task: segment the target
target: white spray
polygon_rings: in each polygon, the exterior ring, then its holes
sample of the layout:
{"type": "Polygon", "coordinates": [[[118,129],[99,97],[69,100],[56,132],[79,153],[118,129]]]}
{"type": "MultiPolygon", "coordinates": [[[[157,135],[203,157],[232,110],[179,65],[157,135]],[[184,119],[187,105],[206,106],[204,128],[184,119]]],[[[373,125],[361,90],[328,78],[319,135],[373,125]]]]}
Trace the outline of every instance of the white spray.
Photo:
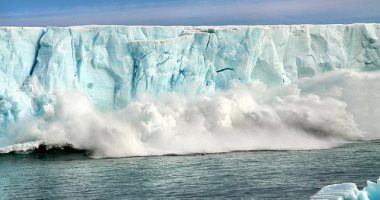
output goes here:
{"type": "Polygon", "coordinates": [[[131,103],[124,109],[112,112],[102,112],[97,110],[83,94],[77,93],[58,95],[56,105],[50,108],[45,117],[15,126],[13,130],[14,134],[23,136],[18,138],[18,142],[37,140],[49,145],[58,145],[71,144],[75,148],[92,150],[94,157],[117,157],[174,154],[206,153],[225,152],[239,150],[295,150],[328,148],[338,145],[343,142],[362,139],[377,139],[380,135],[376,131],[379,127],[376,121],[380,120],[379,104],[380,98],[380,73],[351,72],[339,71],[301,80],[299,84],[294,84],[276,88],[268,88],[260,82],[253,82],[249,84],[232,86],[229,90],[221,92],[213,96],[188,97],[177,94],[164,94],[158,97],[143,96],[131,103]]]}

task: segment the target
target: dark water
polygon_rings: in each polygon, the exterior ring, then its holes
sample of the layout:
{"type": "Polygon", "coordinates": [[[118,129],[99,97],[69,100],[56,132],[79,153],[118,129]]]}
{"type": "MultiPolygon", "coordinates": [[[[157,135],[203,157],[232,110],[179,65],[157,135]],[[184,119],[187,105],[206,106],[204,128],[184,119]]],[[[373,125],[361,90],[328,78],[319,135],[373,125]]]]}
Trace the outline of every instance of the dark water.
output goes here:
{"type": "Polygon", "coordinates": [[[120,199],[155,198],[165,199],[170,197],[175,198],[211,198],[218,199],[222,198],[265,199],[307,199],[322,187],[331,183],[354,182],[363,187],[367,179],[376,180],[380,175],[380,141],[373,141],[346,145],[342,147],[328,150],[298,151],[264,151],[184,156],[167,156],[112,159],[91,159],[83,152],[55,151],[24,154],[14,154],[0,155],[0,199],[120,199]]]}

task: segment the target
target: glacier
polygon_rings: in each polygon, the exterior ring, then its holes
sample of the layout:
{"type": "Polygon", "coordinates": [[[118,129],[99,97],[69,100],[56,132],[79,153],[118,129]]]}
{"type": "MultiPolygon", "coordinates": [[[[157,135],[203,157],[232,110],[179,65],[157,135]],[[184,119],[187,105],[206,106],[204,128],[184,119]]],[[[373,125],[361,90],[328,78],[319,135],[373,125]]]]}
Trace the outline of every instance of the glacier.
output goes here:
{"type": "MultiPolygon", "coordinates": [[[[227,143],[236,139],[227,137],[214,142],[217,133],[230,131],[244,134],[250,130],[261,132],[279,131],[275,124],[296,135],[305,131],[313,137],[302,136],[305,141],[326,136],[353,139],[363,138],[362,127],[369,120],[360,120],[360,108],[354,106],[360,101],[360,106],[372,105],[371,110],[379,108],[373,105],[380,99],[374,92],[380,87],[378,83],[380,64],[380,24],[351,24],[347,25],[295,25],[196,27],[186,26],[87,26],[65,27],[0,27],[0,147],[17,143],[41,140],[53,143],[70,143],[79,148],[97,149],[96,144],[88,144],[88,140],[95,141],[90,125],[83,126],[84,118],[89,118],[91,124],[104,132],[120,136],[105,146],[120,146],[119,153],[112,149],[102,152],[100,156],[148,155],[170,153],[213,152],[253,149],[253,144],[239,145],[227,143]],[[190,141],[189,136],[177,135],[184,129],[194,128],[209,137],[202,147],[183,149],[177,145],[190,141]],[[163,132],[173,134],[160,140],[177,140],[178,144],[173,144],[178,151],[154,143],[163,132]],[[348,96],[353,88],[364,97],[369,97],[365,103],[355,95],[348,96]],[[125,144],[120,140],[126,136],[126,143],[137,148],[121,150],[125,144]],[[95,126],[93,122],[113,124],[115,128],[95,126]],[[339,90],[328,93],[325,88],[339,86],[339,90]],[[120,124],[114,124],[107,119],[124,119],[120,124]],[[204,122],[194,123],[198,120],[196,116],[203,116],[204,122]],[[244,116],[251,116],[251,122],[244,122],[244,116]],[[329,123],[339,128],[329,127],[319,128],[329,123]],[[249,87],[233,85],[255,83],[249,87]],[[186,125],[190,119],[194,121],[193,127],[186,125]],[[123,129],[136,134],[123,134],[123,129]],[[131,137],[139,143],[131,145],[131,137]],[[365,93],[362,87],[373,88],[365,93]],[[60,120],[72,123],[56,124],[60,120]],[[240,100],[236,93],[247,98],[240,100]],[[83,136],[74,135],[79,131],[83,132],[83,136]],[[314,96],[303,95],[312,91],[314,96]],[[338,117],[337,123],[330,123],[338,117]],[[109,117],[109,112],[117,113],[109,117]],[[61,135],[59,129],[66,130],[61,135]],[[149,151],[144,147],[149,143],[149,151]],[[347,100],[349,96],[356,101],[347,100]],[[132,124],[125,125],[125,120],[132,124]],[[88,115],[98,116],[93,118],[88,115]]],[[[283,144],[278,138],[278,146],[272,148],[297,149],[301,147],[283,144]]],[[[303,150],[307,146],[318,148],[316,144],[304,142],[303,150]]],[[[256,148],[265,149],[269,147],[255,142],[256,148]]],[[[374,111],[373,122],[380,119],[374,111]]],[[[200,142],[191,136],[191,143],[200,142]]],[[[96,139],[98,146],[104,139],[96,139]]],[[[324,144],[323,148],[332,144],[324,144]]]]}
{"type": "Polygon", "coordinates": [[[311,200],[373,200],[380,199],[380,178],[375,182],[367,181],[367,185],[363,190],[359,190],[356,185],[357,184],[351,183],[346,183],[330,185],[323,187],[318,193],[311,197],[311,200]]]}

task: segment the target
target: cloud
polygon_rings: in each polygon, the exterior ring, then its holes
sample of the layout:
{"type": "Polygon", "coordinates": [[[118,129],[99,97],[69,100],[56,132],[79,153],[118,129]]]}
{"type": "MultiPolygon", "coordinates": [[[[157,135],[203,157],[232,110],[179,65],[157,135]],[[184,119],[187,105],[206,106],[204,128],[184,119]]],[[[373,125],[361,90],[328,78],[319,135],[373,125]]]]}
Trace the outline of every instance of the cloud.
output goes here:
{"type": "Polygon", "coordinates": [[[316,0],[312,1],[294,0],[238,0],[234,1],[224,0],[198,0],[191,2],[186,0],[184,1],[171,1],[149,2],[122,4],[120,2],[108,5],[98,6],[95,4],[91,6],[76,6],[71,8],[61,9],[51,9],[47,11],[39,12],[30,12],[26,11],[4,15],[0,15],[0,25],[19,25],[36,26],[55,25],[59,26],[89,24],[114,24],[137,25],[208,25],[231,24],[277,24],[300,23],[340,23],[363,22],[380,22],[380,15],[378,11],[380,8],[380,1],[374,0],[316,0]]]}

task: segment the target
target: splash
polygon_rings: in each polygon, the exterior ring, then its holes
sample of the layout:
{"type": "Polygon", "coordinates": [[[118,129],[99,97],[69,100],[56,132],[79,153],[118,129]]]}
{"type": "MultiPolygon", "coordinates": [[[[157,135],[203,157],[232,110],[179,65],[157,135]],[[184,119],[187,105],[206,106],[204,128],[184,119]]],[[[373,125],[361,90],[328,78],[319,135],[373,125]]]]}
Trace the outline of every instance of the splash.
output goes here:
{"type": "MultiPolygon", "coordinates": [[[[298,150],[330,148],[348,141],[379,138],[377,132],[372,132],[379,126],[374,122],[380,119],[378,112],[380,96],[375,92],[380,90],[380,73],[373,73],[341,71],[324,74],[311,78],[302,79],[298,84],[292,84],[280,87],[269,87],[258,81],[247,84],[232,84],[231,88],[225,91],[221,91],[213,96],[186,96],[173,93],[168,93],[158,96],[141,95],[125,108],[111,112],[100,111],[93,105],[87,97],[78,92],[61,94],[57,95],[56,103],[41,118],[19,122],[10,128],[8,139],[9,144],[18,144],[26,142],[37,141],[47,145],[55,145],[60,146],[70,144],[75,148],[90,150],[94,157],[115,157],[175,154],[210,153],[235,151],[240,150],[298,150]]],[[[4,148],[12,149],[17,147],[11,145],[4,148]]]]}

